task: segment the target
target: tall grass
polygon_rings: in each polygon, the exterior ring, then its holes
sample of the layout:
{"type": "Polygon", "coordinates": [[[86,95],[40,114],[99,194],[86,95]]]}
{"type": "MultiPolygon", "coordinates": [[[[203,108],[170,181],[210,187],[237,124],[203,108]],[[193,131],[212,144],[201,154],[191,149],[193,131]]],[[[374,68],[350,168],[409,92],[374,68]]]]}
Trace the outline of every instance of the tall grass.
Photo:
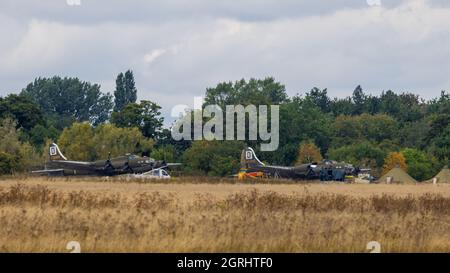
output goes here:
{"type": "Polygon", "coordinates": [[[368,241],[380,241],[383,252],[450,252],[450,198],[437,194],[408,195],[404,196],[387,195],[357,196],[332,193],[311,193],[307,191],[301,193],[283,194],[271,191],[262,192],[255,189],[231,194],[222,199],[210,194],[199,194],[188,200],[181,200],[177,194],[156,192],[129,193],[79,190],[60,191],[41,185],[29,186],[23,183],[0,188],[0,252],[64,252],[67,241],[79,241],[83,252],[365,252],[368,241]]]}

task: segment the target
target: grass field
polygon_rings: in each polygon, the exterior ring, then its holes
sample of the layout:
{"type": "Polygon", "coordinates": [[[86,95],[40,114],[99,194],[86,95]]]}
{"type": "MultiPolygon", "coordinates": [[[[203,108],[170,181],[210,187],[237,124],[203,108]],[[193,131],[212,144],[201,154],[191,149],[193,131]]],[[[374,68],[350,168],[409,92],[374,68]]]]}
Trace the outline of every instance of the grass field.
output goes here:
{"type": "Polygon", "coordinates": [[[286,181],[258,184],[243,183],[230,179],[198,178],[179,178],[166,182],[138,182],[120,178],[106,180],[101,178],[10,178],[0,178],[0,252],[68,252],[65,245],[70,241],[80,241],[82,252],[368,252],[365,247],[369,241],[379,241],[382,252],[450,252],[450,185],[376,185],[297,183],[286,181]]]}

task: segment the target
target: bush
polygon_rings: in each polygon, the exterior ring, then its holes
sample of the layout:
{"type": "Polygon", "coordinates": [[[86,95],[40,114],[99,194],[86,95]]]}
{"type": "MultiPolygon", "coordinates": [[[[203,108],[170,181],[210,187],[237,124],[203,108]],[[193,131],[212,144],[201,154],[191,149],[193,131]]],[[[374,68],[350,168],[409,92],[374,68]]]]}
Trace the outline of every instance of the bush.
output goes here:
{"type": "Polygon", "coordinates": [[[15,170],[17,170],[19,164],[18,159],[18,158],[12,155],[2,152],[0,152],[0,174],[10,174],[14,173],[15,170]]]}
{"type": "Polygon", "coordinates": [[[197,141],[193,142],[192,147],[187,150],[184,155],[184,162],[187,164],[185,169],[189,172],[193,172],[200,171],[204,174],[219,176],[223,176],[230,175],[238,171],[240,166],[240,155],[241,151],[244,147],[244,143],[239,141],[207,141],[197,141]]]}
{"type": "Polygon", "coordinates": [[[144,137],[138,128],[119,128],[111,124],[103,124],[95,128],[88,123],[75,123],[69,128],[64,129],[58,141],[61,148],[68,158],[72,160],[86,160],[107,159],[109,152],[113,156],[119,156],[128,153],[138,153],[149,152],[153,146],[154,141],[144,137]]]}
{"type": "Polygon", "coordinates": [[[368,142],[364,142],[359,144],[346,146],[339,148],[330,150],[329,153],[330,158],[339,161],[343,161],[347,162],[364,167],[379,168],[383,166],[385,155],[386,157],[386,152],[374,145],[368,142]]]}
{"type": "Polygon", "coordinates": [[[411,148],[407,148],[401,151],[406,160],[408,174],[417,180],[421,181],[432,178],[437,172],[438,165],[437,161],[433,156],[429,156],[423,152],[419,150],[411,148]]]}
{"type": "Polygon", "coordinates": [[[405,171],[407,171],[407,167],[406,160],[403,154],[398,152],[391,152],[386,158],[383,167],[382,175],[386,174],[387,173],[392,169],[398,167],[404,170],[405,171]]]}

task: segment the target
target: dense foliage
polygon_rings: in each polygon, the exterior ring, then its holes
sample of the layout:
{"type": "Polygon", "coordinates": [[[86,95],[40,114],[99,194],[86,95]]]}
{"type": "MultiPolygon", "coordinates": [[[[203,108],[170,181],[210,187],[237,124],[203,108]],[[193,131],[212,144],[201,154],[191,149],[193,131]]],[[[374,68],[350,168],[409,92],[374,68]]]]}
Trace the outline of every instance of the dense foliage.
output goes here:
{"type": "Polygon", "coordinates": [[[233,174],[239,169],[239,158],[241,150],[246,144],[255,148],[261,160],[278,165],[290,165],[316,161],[327,158],[372,168],[375,175],[380,175],[388,169],[397,166],[406,169],[410,175],[419,180],[429,179],[449,162],[450,148],[450,94],[442,90],[441,97],[426,101],[411,93],[397,93],[390,90],[384,91],[378,96],[365,94],[362,86],[357,86],[350,97],[342,98],[330,98],[327,89],[313,88],[302,95],[288,96],[284,85],[272,78],[243,80],[232,82],[224,82],[206,89],[205,105],[217,104],[224,109],[226,105],[280,105],[280,144],[278,150],[271,152],[259,152],[261,141],[176,141],[171,138],[170,130],[164,128],[159,104],[148,100],[137,101],[137,91],[133,74],[130,70],[117,76],[114,94],[100,92],[100,86],[74,78],[37,78],[18,94],[12,94],[0,99],[0,136],[2,140],[0,147],[0,173],[12,173],[30,169],[29,157],[41,164],[45,157],[47,143],[57,140],[67,157],[74,160],[93,160],[107,157],[108,153],[118,155],[129,152],[139,153],[168,161],[182,161],[186,172],[222,176],[233,174]]]}

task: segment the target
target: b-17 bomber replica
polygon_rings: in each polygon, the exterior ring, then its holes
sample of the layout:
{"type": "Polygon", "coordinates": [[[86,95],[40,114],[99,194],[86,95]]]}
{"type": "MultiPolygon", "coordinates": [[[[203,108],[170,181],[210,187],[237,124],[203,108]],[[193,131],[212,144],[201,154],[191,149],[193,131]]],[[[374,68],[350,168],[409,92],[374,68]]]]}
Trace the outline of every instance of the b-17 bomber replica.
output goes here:
{"type": "Polygon", "coordinates": [[[242,151],[241,156],[241,171],[239,175],[240,178],[251,177],[253,178],[260,177],[281,178],[299,180],[312,180],[319,179],[322,181],[345,181],[346,177],[356,177],[362,172],[369,172],[371,169],[362,169],[355,167],[351,164],[338,162],[330,160],[324,160],[320,162],[314,163],[303,164],[295,166],[279,166],[267,165],[261,162],[257,157],[253,149],[249,147],[242,151]]]}
{"type": "Polygon", "coordinates": [[[167,163],[161,160],[156,160],[152,158],[139,156],[132,154],[111,158],[111,155],[105,160],[99,160],[91,162],[79,161],[70,161],[61,152],[57,144],[53,143],[49,146],[49,161],[45,164],[45,169],[31,172],[37,174],[46,174],[50,176],[79,175],[112,176],[126,174],[133,174],[144,173],[156,170],[167,168],[171,166],[175,166],[182,165],[179,163],[167,163]]]}

